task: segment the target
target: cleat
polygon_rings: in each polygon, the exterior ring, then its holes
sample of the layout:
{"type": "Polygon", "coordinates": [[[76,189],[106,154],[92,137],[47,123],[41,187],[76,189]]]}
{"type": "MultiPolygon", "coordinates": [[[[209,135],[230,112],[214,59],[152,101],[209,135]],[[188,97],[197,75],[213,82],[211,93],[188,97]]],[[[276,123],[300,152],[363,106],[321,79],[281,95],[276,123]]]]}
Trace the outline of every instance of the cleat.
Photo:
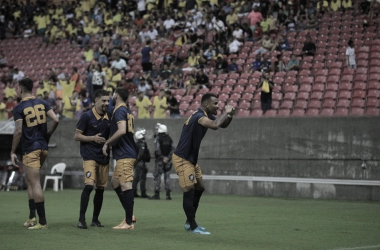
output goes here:
{"type": "Polygon", "coordinates": [[[113,229],[124,230],[133,230],[134,228],[134,224],[130,225],[128,225],[124,220],[122,223],[117,226],[113,227],[113,229]]]}
{"type": "Polygon", "coordinates": [[[170,196],[166,196],[166,200],[172,200],[172,198],[170,196]]]}
{"type": "Polygon", "coordinates": [[[31,230],[38,229],[48,229],[48,228],[47,224],[43,225],[42,225],[39,223],[35,224],[37,225],[27,228],[29,229],[33,229],[31,230]]]}
{"type": "Polygon", "coordinates": [[[140,197],[143,198],[149,198],[149,197],[146,193],[142,193],[140,197]]]}
{"type": "MultiPolygon", "coordinates": [[[[184,225],[185,230],[190,231],[190,225],[187,221],[184,225]]],[[[199,227],[202,231],[206,231],[206,228],[202,227],[198,225],[198,229],[199,227]]]]}
{"type": "Polygon", "coordinates": [[[97,220],[98,221],[92,221],[91,226],[94,227],[104,227],[101,223],[101,222],[97,220]]]}
{"type": "Polygon", "coordinates": [[[202,230],[202,227],[199,226],[193,230],[190,230],[191,233],[198,234],[206,235],[210,235],[212,233],[202,230]]]}
{"type": "Polygon", "coordinates": [[[85,221],[78,221],[77,227],[81,229],[87,229],[87,225],[85,221]]]}
{"type": "Polygon", "coordinates": [[[24,223],[24,227],[32,227],[36,225],[37,223],[37,221],[35,217],[31,219],[29,219],[24,223]]]}

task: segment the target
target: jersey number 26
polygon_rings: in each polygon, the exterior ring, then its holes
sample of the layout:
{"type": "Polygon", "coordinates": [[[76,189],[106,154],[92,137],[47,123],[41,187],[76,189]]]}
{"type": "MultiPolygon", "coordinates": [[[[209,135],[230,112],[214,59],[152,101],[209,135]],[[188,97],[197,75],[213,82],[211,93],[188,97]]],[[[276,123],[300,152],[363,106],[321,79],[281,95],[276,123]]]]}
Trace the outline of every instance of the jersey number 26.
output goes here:
{"type": "Polygon", "coordinates": [[[37,125],[40,124],[46,123],[46,115],[45,108],[43,104],[39,104],[32,107],[28,107],[24,109],[24,113],[27,126],[28,127],[32,127],[37,125]]]}

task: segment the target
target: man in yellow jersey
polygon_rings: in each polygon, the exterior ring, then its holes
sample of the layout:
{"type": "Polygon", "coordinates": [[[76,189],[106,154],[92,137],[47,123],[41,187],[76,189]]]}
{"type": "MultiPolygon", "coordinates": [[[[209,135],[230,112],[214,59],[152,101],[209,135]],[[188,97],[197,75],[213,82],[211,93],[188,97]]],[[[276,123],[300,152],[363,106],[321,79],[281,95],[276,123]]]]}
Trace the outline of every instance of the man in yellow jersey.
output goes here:
{"type": "Polygon", "coordinates": [[[165,114],[167,107],[168,107],[167,102],[165,95],[165,91],[164,89],[160,89],[159,95],[154,97],[153,103],[154,109],[155,107],[154,114],[153,118],[166,118],[166,112],[165,114]]]}
{"type": "Polygon", "coordinates": [[[152,105],[151,101],[144,95],[144,92],[139,91],[138,93],[138,97],[135,102],[136,102],[136,106],[138,107],[138,118],[141,119],[148,119],[150,118],[150,114],[149,109],[152,105]]]}

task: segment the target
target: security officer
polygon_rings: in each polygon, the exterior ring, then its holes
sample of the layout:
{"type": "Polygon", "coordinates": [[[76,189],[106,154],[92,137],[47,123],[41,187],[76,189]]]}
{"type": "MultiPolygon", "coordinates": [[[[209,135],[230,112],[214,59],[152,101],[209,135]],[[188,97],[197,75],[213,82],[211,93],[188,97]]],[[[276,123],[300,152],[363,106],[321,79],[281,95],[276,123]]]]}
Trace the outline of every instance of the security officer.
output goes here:
{"type": "Polygon", "coordinates": [[[132,186],[133,191],[134,189],[134,197],[139,198],[139,197],[144,198],[149,198],[149,197],[146,193],[146,178],[148,170],[146,163],[150,161],[150,153],[148,149],[147,145],[145,141],[145,133],[146,133],[145,129],[142,129],[135,132],[135,134],[136,143],[138,150],[138,154],[135,165],[133,181],[132,186]],[[137,193],[137,186],[140,181],[140,187],[141,195],[140,197],[137,193]]]}
{"type": "Polygon", "coordinates": [[[167,133],[167,126],[163,124],[158,123],[156,127],[157,135],[155,141],[155,155],[156,161],[154,173],[154,178],[155,192],[154,196],[153,196],[148,199],[153,200],[159,200],[160,198],[161,175],[164,174],[165,187],[166,191],[166,200],[171,200],[170,191],[171,191],[170,186],[170,171],[172,168],[172,164],[171,160],[173,152],[174,152],[175,148],[173,144],[173,140],[171,138],[167,133]]]}

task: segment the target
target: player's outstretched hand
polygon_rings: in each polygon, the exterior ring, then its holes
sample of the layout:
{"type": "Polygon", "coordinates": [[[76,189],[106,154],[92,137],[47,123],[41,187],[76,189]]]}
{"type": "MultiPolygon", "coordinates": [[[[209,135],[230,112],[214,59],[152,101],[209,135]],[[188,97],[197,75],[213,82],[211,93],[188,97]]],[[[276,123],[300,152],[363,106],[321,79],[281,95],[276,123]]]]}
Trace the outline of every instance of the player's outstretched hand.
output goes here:
{"type": "Polygon", "coordinates": [[[230,105],[226,105],[225,107],[225,111],[227,114],[234,115],[235,113],[235,108],[234,107],[230,105]]]}
{"type": "Polygon", "coordinates": [[[108,144],[104,144],[103,148],[102,149],[104,155],[107,156],[108,156],[107,149],[108,151],[108,144]]]}
{"type": "Polygon", "coordinates": [[[13,165],[14,166],[18,167],[19,161],[17,155],[13,153],[11,153],[11,161],[13,165]]]}
{"type": "Polygon", "coordinates": [[[94,136],[94,141],[99,144],[105,143],[106,139],[105,141],[105,138],[100,136],[102,134],[98,134],[94,136]]]}

